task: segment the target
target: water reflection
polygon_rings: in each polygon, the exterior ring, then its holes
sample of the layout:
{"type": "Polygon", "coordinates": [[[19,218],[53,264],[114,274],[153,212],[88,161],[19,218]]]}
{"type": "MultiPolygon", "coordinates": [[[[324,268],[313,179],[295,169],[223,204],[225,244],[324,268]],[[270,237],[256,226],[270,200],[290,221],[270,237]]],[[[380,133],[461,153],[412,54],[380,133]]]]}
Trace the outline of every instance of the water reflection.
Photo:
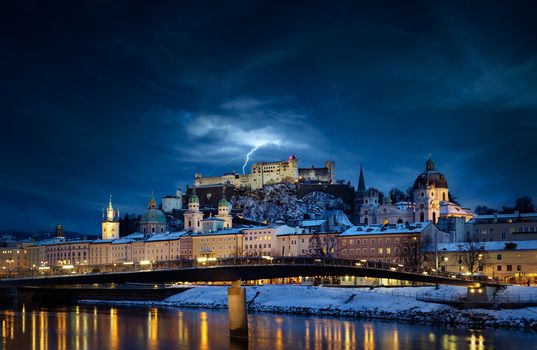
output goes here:
{"type": "Polygon", "coordinates": [[[185,310],[150,308],[130,308],[82,306],[49,308],[38,308],[22,305],[17,308],[0,310],[0,321],[2,341],[2,349],[30,349],[34,350],[63,349],[131,349],[192,348],[209,350],[220,349],[323,349],[391,349],[395,350],[414,349],[443,349],[450,350],[465,349],[480,350],[492,348],[498,349],[517,346],[527,348],[537,342],[537,335],[530,333],[497,331],[479,331],[383,322],[365,322],[324,318],[287,316],[263,314],[249,314],[250,339],[229,339],[228,334],[228,317],[226,311],[185,310]]]}

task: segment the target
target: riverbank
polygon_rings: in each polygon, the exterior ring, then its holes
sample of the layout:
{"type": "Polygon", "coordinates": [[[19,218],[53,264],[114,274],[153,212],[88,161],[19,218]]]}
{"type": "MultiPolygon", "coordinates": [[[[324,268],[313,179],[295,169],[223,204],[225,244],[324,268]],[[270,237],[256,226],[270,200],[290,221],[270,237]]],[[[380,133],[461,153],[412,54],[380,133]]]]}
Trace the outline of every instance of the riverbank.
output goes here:
{"type": "MultiPolygon", "coordinates": [[[[249,311],[275,313],[343,317],[362,319],[376,319],[417,323],[427,323],[482,328],[513,328],[537,331],[537,307],[531,308],[500,310],[470,309],[462,310],[445,305],[415,300],[416,293],[434,296],[453,296],[465,294],[467,290],[463,287],[443,286],[437,290],[433,287],[377,288],[372,290],[357,288],[335,288],[293,285],[267,285],[246,287],[246,291],[249,311]]],[[[127,301],[83,301],[88,304],[103,303],[161,306],[166,307],[223,309],[227,308],[227,286],[197,286],[180,294],[171,296],[162,301],[143,301],[139,302],[127,301]]],[[[537,292],[537,288],[512,286],[503,291],[504,295],[511,296],[533,293],[537,292]]]]}

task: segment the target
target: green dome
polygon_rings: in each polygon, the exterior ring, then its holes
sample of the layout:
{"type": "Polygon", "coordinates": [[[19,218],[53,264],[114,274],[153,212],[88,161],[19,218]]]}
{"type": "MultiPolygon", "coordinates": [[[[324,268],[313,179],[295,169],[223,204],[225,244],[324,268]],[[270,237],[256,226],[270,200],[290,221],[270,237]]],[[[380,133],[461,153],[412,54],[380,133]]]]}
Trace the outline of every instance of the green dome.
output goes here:
{"type": "Polygon", "coordinates": [[[218,203],[218,206],[221,207],[225,206],[229,207],[230,205],[230,204],[226,199],[222,198],[218,203]]]}
{"type": "Polygon", "coordinates": [[[199,205],[199,198],[196,194],[192,194],[189,199],[189,203],[198,203],[199,205]]]}
{"type": "Polygon", "coordinates": [[[148,209],[147,212],[142,215],[140,222],[141,224],[156,223],[166,224],[167,223],[166,218],[162,211],[161,211],[157,209],[148,209]]]}

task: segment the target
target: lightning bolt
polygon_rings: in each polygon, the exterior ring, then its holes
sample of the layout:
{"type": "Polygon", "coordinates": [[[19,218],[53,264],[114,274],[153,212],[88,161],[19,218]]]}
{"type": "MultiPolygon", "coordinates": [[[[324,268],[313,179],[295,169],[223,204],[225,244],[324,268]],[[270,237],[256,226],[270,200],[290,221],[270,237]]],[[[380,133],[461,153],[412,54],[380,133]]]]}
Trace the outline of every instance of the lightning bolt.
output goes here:
{"type": "Polygon", "coordinates": [[[255,151],[261,147],[267,144],[268,143],[262,143],[264,144],[260,144],[251,149],[245,156],[245,161],[242,168],[243,172],[244,175],[245,173],[245,169],[250,159],[250,158],[255,151]]]}

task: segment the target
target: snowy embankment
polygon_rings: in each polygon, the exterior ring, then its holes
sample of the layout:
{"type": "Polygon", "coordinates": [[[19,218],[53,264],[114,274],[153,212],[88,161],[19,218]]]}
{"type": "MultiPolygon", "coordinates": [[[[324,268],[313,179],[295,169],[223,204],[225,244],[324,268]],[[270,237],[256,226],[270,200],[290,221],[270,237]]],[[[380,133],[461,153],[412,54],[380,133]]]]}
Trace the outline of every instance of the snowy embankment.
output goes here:
{"type": "MultiPolygon", "coordinates": [[[[261,312],[350,317],[364,319],[379,319],[426,323],[480,327],[523,328],[537,330],[537,308],[498,310],[472,309],[461,310],[446,305],[417,301],[414,295],[424,293],[436,296],[462,295],[466,293],[466,288],[445,286],[436,291],[434,287],[378,288],[372,290],[360,288],[335,288],[291,285],[268,285],[245,287],[250,311],[261,312]]],[[[227,287],[219,286],[197,286],[191,289],[158,302],[124,302],[129,304],[176,307],[227,309],[227,287]]],[[[521,287],[508,287],[505,293],[533,293],[537,288],[521,287]]]]}

